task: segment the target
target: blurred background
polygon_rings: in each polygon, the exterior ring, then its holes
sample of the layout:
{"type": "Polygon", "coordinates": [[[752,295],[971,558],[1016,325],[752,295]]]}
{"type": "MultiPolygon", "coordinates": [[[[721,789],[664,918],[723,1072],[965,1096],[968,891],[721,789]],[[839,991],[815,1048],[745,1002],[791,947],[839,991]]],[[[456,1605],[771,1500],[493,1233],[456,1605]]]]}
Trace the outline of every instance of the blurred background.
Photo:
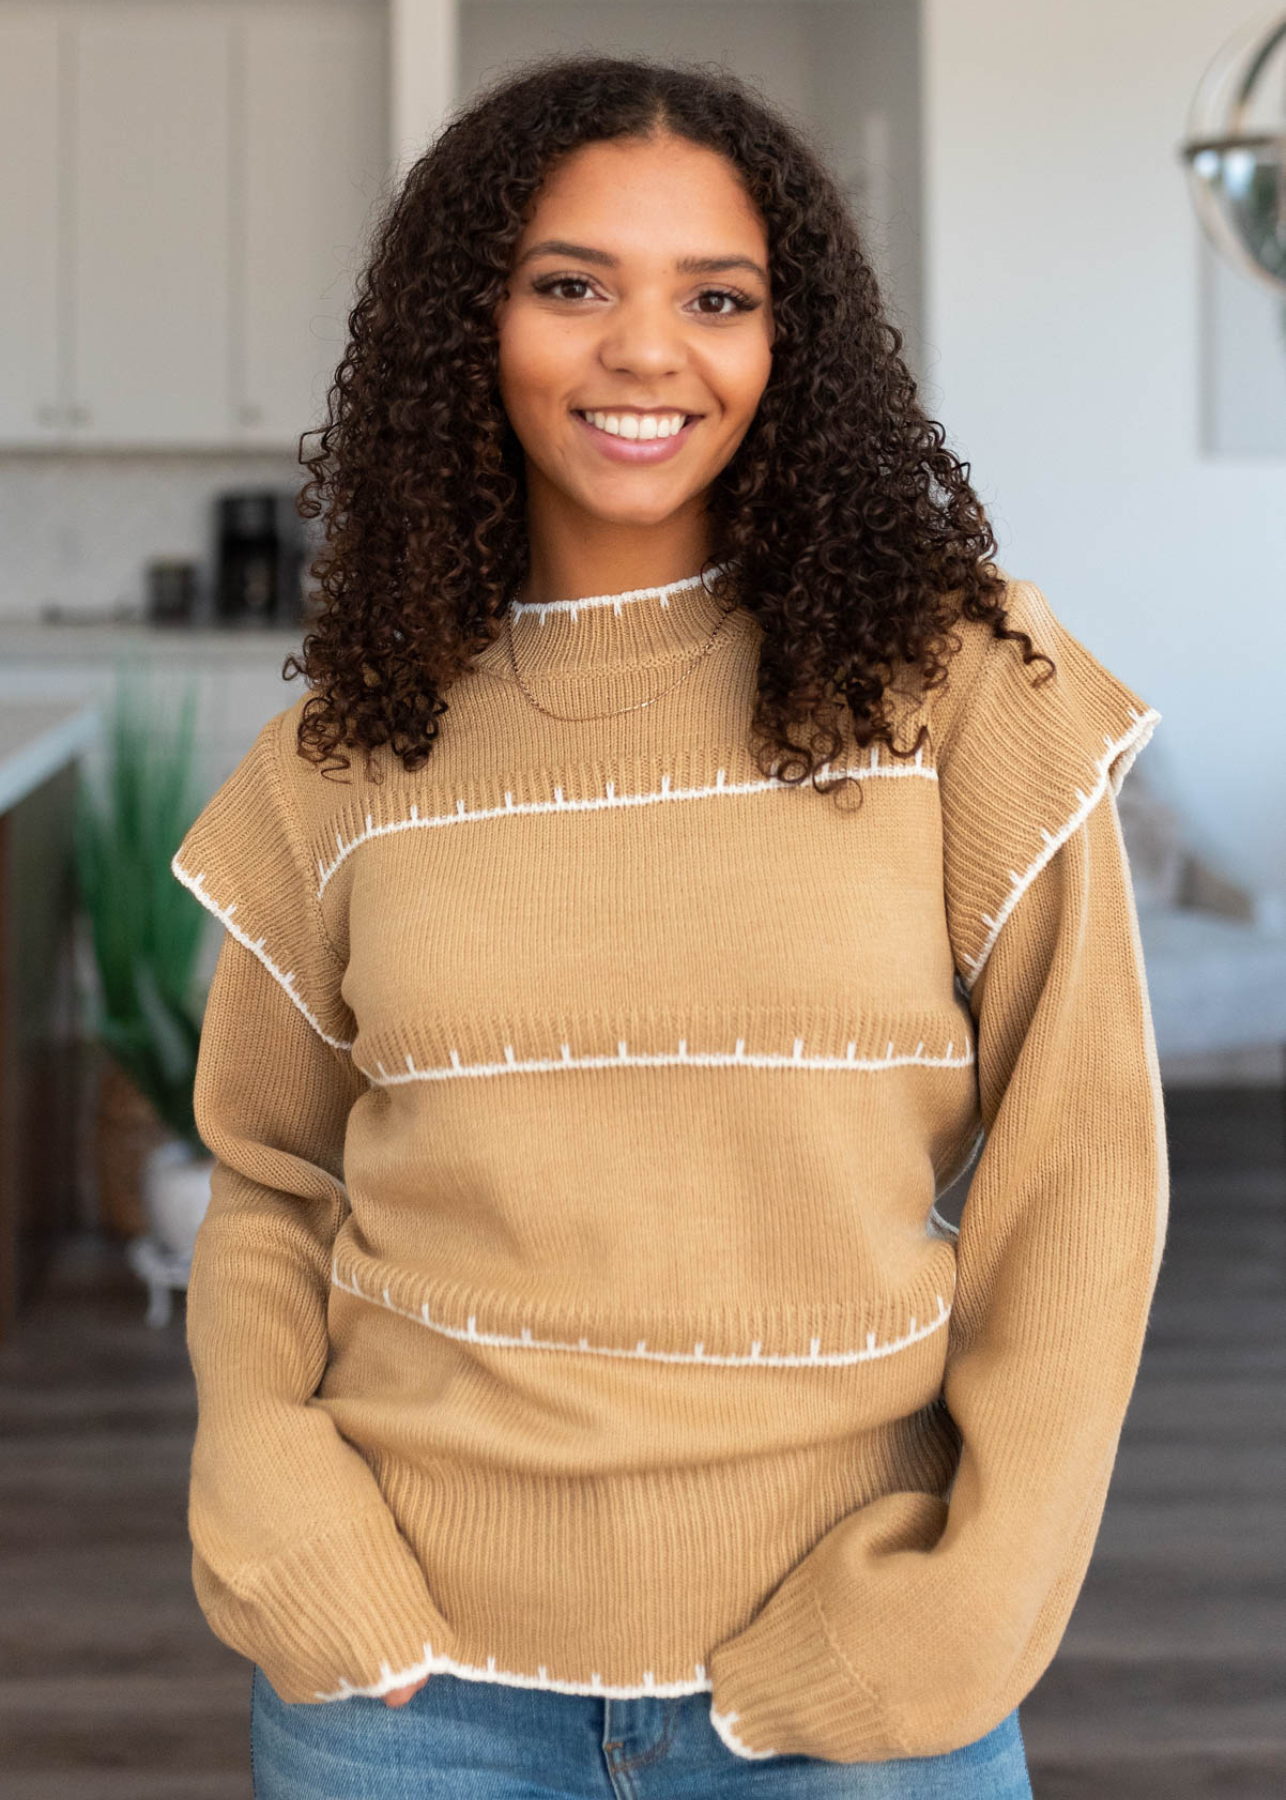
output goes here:
{"type": "MultiPolygon", "coordinates": [[[[991,513],[1006,570],[1039,583],[1066,624],[1164,717],[1120,794],[1161,1058],[1173,1179],[1171,1238],[1099,1546],[1061,1651],[1022,1709],[1038,1800],[1278,1796],[1286,1791],[1286,1464],[1281,1403],[1286,1317],[1286,709],[1278,688],[1286,647],[1286,11],[1218,0],[612,0],[0,0],[0,1432],[0,1793],[32,1800],[228,1800],[249,1795],[249,1665],[211,1636],[190,1593],[185,1504],[194,1404],[183,1334],[183,1283],[209,1183],[189,1099],[202,1001],[221,931],[168,873],[183,828],[268,718],[300,693],[279,671],[308,621],[310,535],[296,516],[299,435],[320,421],[373,211],[458,98],[533,52],[585,46],[725,61],[812,132],[845,182],[913,373],[991,513]]],[[[969,1171],[939,1207],[958,1219],[969,1171]]]]}

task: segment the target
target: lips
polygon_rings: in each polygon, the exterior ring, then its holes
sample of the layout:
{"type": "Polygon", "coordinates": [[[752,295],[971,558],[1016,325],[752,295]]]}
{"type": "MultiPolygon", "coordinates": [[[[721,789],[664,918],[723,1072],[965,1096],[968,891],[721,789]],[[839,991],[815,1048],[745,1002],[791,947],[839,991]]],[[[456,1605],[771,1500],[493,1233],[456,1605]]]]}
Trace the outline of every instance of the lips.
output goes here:
{"type": "MultiPolygon", "coordinates": [[[[667,460],[685,446],[703,416],[698,414],[683,414],[686,422],[678,432],[669,437],[645,439],[626,438],[600,429],[578,409],[572,409],[571,414],[586,435],[588,443],[606,459],[620,463],[650,464],[667,460]]],[[[671,413],[678,414],[680,409],[674,408],[671,413]]]]}

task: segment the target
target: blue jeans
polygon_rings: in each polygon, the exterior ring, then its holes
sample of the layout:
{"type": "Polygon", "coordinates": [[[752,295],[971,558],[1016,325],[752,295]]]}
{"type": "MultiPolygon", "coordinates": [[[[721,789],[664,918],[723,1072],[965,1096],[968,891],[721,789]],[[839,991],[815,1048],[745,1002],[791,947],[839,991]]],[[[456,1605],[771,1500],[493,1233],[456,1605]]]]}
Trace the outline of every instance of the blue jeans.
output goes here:
{"type": "Polygon", "coordinates": [[[619,1700],[516,1687],[438,1672],[401,1708],[364,1695],[325,1703],[284,1703],[256,1664],[252,1684],[251,1745],[255,1800],[678,1800],[737,1800],[744,1795],[764,1800],[1032,1800],[1017,1709],[979,1741],[945,1755],[846,1765],[796,1754],[751,1761],[728,1749],[709,1721],[709,1692],[670,1698],[646,1696],[619,1700]]]}

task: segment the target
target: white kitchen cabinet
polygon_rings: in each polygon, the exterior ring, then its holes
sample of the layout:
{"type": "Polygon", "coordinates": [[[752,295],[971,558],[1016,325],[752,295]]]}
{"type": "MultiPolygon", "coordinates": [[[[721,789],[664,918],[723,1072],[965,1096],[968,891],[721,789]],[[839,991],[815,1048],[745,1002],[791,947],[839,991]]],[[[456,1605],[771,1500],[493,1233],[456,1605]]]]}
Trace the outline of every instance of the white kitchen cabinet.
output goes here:
{"type": "Polygon", "coordinates": [[[342,351],[364,235],[389,171],[385,8],[373,0],[17,0],[0,1],[0,448],[295,448],[301,433],[320,421],[328,384],[342,351]]]}
{"type": "Polygon", "coordinates": [[[239,266],[233,326],[236,436],[244,444],[292,442],[323,415],[327,387],[343,352],[358,262],[370,218],[388,174],[386,39],[382,8],[369,5],[332,6],[301,13],[298,6],[264,4],[241,16],[234,121],[241,168],[235,185],[234,246],[239,266]]]}
{"type": "Polygon", "coordinates": [[[76,439],[97,444],[214,445],[229,431],[230,233],[229,229],[231,20],[222,8],[110,2],[77,19],[71,43],[72,173],[70,365],[76,439]]]}
{"type": "Polygon", "coordinates": [[[46,443],[63,431],[68,397],[61,387],[59,301],[59,20],[44,9],[0,10],[0,440],[46,443]]]}

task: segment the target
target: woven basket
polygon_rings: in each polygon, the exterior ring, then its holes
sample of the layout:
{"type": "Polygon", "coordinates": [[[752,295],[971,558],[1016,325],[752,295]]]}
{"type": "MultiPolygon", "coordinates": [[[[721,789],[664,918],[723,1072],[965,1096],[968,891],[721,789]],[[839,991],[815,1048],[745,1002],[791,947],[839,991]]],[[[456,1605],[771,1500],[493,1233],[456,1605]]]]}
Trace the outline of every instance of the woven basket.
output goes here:
{"type": "Polygon", "coordinates": [[[97,1099],[94,1161],[99,1222],[114,1237],[129,1239],[148,1229],[142,1201],[142,1170],[147,1155],[169,1137],[152,1106],[121,1066],[107,1054],[101,1060],[97,1099]]]}

